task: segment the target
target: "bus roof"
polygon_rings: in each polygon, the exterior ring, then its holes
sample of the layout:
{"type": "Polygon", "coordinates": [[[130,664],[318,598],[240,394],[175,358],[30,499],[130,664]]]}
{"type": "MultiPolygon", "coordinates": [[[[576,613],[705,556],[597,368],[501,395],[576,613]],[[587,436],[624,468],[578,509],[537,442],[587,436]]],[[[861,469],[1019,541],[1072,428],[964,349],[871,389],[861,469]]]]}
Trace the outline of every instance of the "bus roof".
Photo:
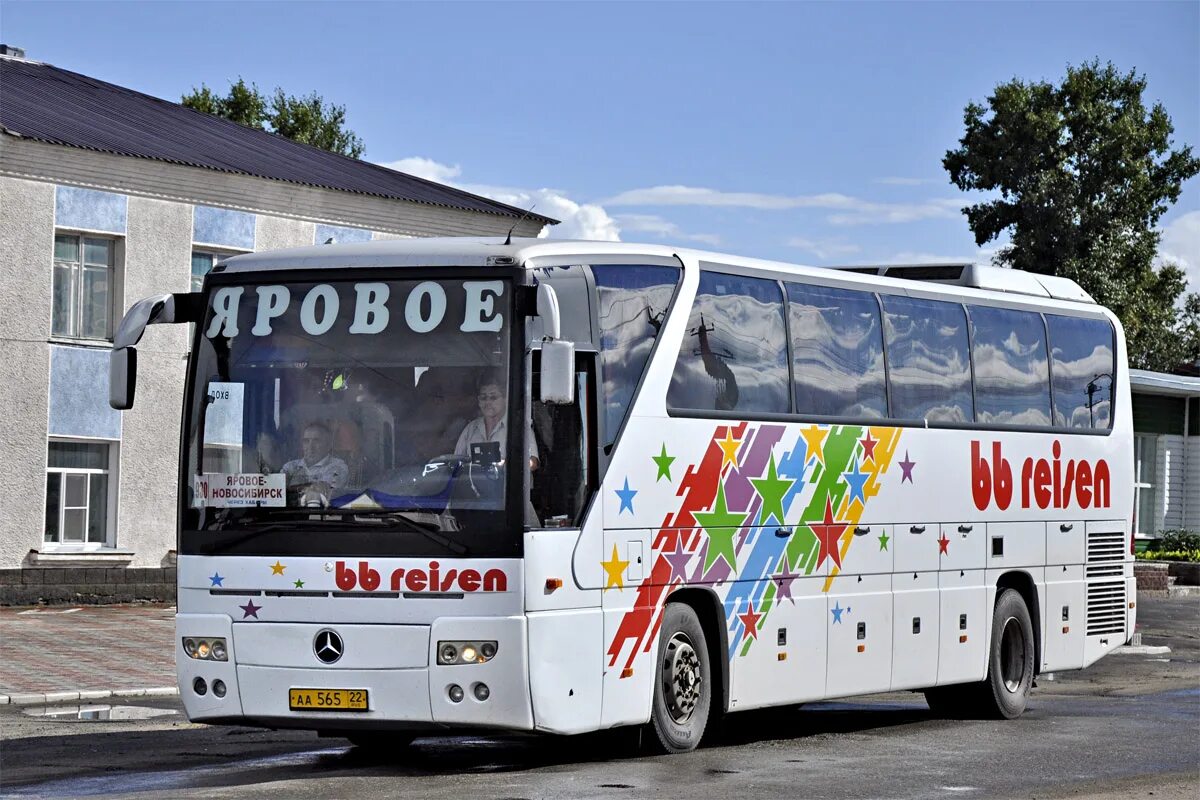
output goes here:
{"type": "Polygon", "coordinates": [[[672,258],[679,256],[760,272],[780,272],[823,279],[836,278],[838,282],[874,288],[915,289],[918,282],[925,291],[973,295],[1021,295],[1043,299],[1093,305],[1096,301],[1071,279],[975,264],[906,265],[814,267],[664,245],[580,240],[516,238],[507,243],[499,237],[485,238],[452,237],[448,238],[414,238],[342,244],[329,244],[272,250],[234,256],[222,261],[217,271],[236,273],[275,270],[332,270],[349,268],[462,267],[510,267],[546,259],[577,257],[584,263],[589,258],[672,258]]]}

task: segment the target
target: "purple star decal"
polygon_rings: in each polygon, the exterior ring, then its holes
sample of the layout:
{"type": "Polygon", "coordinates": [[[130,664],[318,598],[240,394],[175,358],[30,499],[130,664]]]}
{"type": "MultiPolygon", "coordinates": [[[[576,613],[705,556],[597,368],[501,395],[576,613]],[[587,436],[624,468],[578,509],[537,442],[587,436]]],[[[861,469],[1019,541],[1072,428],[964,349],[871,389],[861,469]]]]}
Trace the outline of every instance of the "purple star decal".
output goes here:
{"type": "Polygon", "coordinates": [[[783,564],[784,568],[782,573],[771,576],[774,581],[776,581],[777,590],[775,598],[776,602],[781,602],[784,597],[789,598],[794,606],[795,602],[792,592],[792,583],[800,574],[791,572],[790,567],[785,556],[783,564]]]}
{"type": "Polygon", "coordinates": [[[668,584],[672,583],[678,576],[685,584],[687,581],[687,567],[692,555],[691,553],[685,550],[682,540],[682,535],[677,535],[676,542],[676,548],[674,552],[664,552],[663,555],[670,565],[671,569],[671,573],[668,579],[668,584]]]}
{"type": "Polygon", "coordinates": [[[258,618],[257,612],[262,609],[262,606],[256,606],[251,598],[247,604],[239,607],[244,613],[243,619],[246,619],[250,617],[258,618]]]}
{"type": "Polygon", "coordinates": [[[902,476],[901,481],[902,483],[906,481],[912,483],[912,470],[916,463],[910,460],[908,451],[906,449],[905,459],[899,462],[898,463],[902,470],[902,476]]]}

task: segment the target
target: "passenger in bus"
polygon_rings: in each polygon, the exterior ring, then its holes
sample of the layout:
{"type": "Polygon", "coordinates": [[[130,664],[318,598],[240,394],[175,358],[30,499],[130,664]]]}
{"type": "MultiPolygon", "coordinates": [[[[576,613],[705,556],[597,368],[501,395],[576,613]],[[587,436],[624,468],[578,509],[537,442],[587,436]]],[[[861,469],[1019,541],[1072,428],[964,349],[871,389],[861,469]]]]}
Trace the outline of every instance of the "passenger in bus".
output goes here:
{"type": "Polygon", "coordinates": [[[315,492],[329,498],[332,490],[338,489],[346,485],[349,472],[346,462],[332,454],[333,437],[330,428],[322,422],[311,422],[302,430],[302,458],[291,460],[284,464],[282,470],[287,477],[289,489],[305,487],[307,492],[315,492]]]}
{"type": "MultiPolygon", "coordinates": [[[[500,456],[503,461],[507,434],[505,419],[507,403],[503,387],[505,382],[497,374],[487,373],[477,383],[477,400],[481,414],[467,424],[458,438],[454,451],[456,455],[469,457],[472,443],[494,442],[498,443],[500,456]]],[[[536,471],[540,464],[532,431],[530,431],[527,440],[528,463],[530,471],[536,471]]]]}

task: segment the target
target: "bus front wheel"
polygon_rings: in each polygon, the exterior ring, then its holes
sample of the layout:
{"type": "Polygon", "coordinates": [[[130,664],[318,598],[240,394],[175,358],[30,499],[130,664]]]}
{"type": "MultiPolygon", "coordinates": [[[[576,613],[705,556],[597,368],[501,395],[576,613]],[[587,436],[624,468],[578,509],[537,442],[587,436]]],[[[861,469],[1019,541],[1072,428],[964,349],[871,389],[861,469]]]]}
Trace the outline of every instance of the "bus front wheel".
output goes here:
{"type": "Polygon", "coordinates": [[[671,603],[666,606],[660,631],[651,723],[657,742],[663,751],[671,753],[689,752],[697,747],[703,735],[709,715],[712,695],[712,673],[705,636],[696,612],[687,604],[671,603]]]}

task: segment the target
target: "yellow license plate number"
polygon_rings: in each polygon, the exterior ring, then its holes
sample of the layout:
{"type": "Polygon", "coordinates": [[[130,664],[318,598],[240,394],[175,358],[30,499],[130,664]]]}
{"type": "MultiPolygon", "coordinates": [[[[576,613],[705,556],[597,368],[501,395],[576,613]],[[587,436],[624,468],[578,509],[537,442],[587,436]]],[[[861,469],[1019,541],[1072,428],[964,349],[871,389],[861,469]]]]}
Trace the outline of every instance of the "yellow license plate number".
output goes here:
{"type": "Polygon", "coordinates": [[[289,690],[289,710],[302,711],[362,712],[369,710],[367,690],[294,688],[289,690]]]}

